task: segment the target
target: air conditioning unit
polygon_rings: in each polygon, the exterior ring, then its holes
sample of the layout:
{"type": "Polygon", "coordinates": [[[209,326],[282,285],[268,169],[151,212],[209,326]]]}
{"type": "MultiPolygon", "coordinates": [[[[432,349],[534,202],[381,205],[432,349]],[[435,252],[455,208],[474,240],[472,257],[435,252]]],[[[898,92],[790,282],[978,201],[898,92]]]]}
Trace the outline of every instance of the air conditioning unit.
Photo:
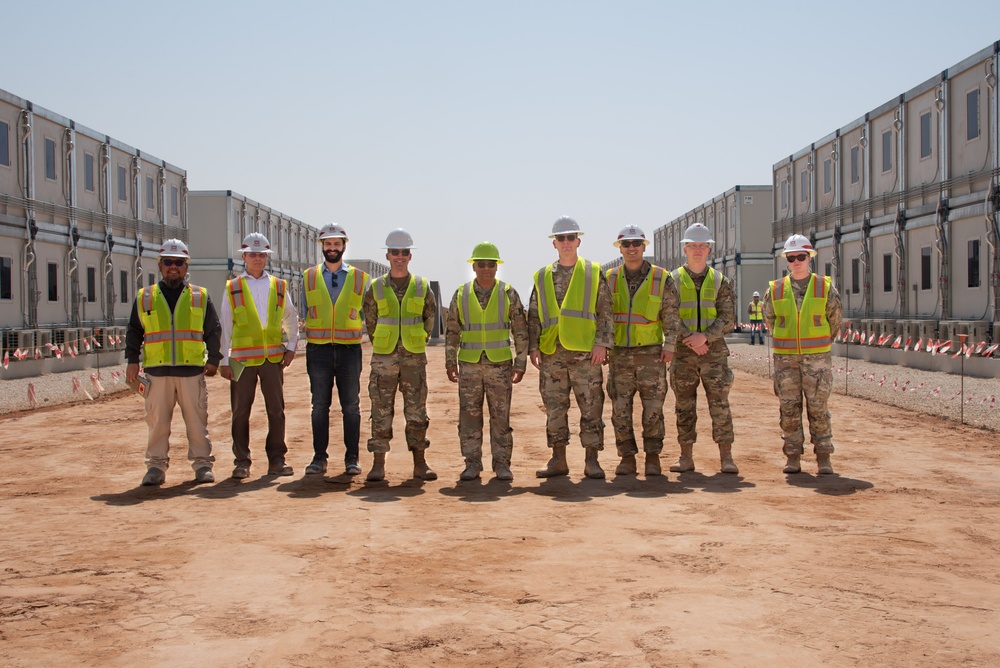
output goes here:
{"type": "Polygon", "coordinates": [[[877,321],[878,335],[879,337],[883,337],[887,336],[895,338],[899,333],[897,330],[897,324],[895,319],[881,319],[877,321]]]}
{"type": "Polygon", "coordinates": [[[16,348],[22,351],[29,351],[33,356],[38,330],[21,330],[16,332],[17,335],[16,348]]]}
{"type": "Polygon", "coordinates": [[[71,329],[62,328],[52,329],[52,344],[57,347],[61,347],[66,353],[66,347],[78,346],[78,334],[79,330],[75,328],[71,329]]]}
{"type": "Polygon", "coordinates": [[[939,322],[939,334],[938,338],[941,340],[950,340],[956,343],[959,341],[959,334],[968,334],[968,327],[966,322],[949,320],[939,322]]]}
{"type": "Polygon", "coordinates": [[[36,339],[36,349],[38,349],[43,357],[52,357],[52,352],[49,346],[52,342],[53,337],[51,330],[38,330],[38,335],[36,339]]]}
{"type": "Polygon", "coordinates": [[[938,322],[934,320],[921,320],[913,322],[918,323],[918,338],[922,339],[925,343],[931,339],[936,339],[938,336],[938,322]]]}
{"type": "Polygon", "coordinates": [[[969,340],[975,342],[986,342],[991,333],[993,323],[986,321],[970,321],[967,323],[969,338],[969,340]]]}

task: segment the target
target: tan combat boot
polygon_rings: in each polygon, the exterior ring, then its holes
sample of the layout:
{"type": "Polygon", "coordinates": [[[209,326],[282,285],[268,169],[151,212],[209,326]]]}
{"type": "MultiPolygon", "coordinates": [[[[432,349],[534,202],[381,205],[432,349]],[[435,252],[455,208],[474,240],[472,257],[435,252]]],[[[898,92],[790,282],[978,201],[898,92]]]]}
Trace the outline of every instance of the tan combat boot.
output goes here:
{"type": "Polygon", "coordinates": [[[425,450],[412,450],[414,464],[413,475],[415,479],[421,479],[427,481],[437,480],[438,476],[429,466],[425,460],[425,450]]]}
{"type": "Polygon", "coordinates": [[[595,448],[586,448],[585,463],[585,467],[584,472],[587,477],[593,479],[605,479],[605,473],[601,467],[598,460],[598,450],[595,448]]]}
{"type": "Polygon", "coordinates": [[[466,466],[465,470],[462,471],[460,475],[460,480],[465,481],[469,481],[474,480],[480,477],[480,473],[482,469],[482,465],[481,462],[469,461],[466,466]]]}
{"type": "Polygon", "coordinates": [[[678,473],[689,472],[696,470],[693,460],[693,444],[681,444],[681,454],[678,460],[675,464],[670,466],[669,471],[678,473]]]}
{"type": "Polygon", "coordinates": [[[719,447],[720,454],[721,472],[729,474],[739,474],[739,469],[732,459],[731,448],[731,444],[725,445],[720,444],[719,447]]]}
{"type": "Polygon", "coordinates": [[[818,474],[823,475],[827,475],[834,474],[834,470],[831,461],[831,455],[828,453],[817,454],[818,474]]]}
{"type": "Polygon", "coordinates": [[[617,475],[621,475],[636,474],[637,472],[636,454],[630,454],[622,457],[620,462],[616,468],[615,473],[617,475]]]}
{"type": "Polygon", "coordinates": [[[552,447],[552,455],[545,468],[536,471],[536,477],[545,478],[566,475],[569,473],[568,465],[566,457],[566,445],[552,447]]]}
{"type": "Polygon", "coordinates": [[[493,465],[496,479],[502,481],[512,481],[514,477],[510,469],[509,462],[495,460],[493,465]]]}
{"type": "Polygon", "coordinates": [[[371,469],[366,477],[366,481],[373,482],[383,481],[385,477],[385,453],[379,452],[375,452],[373,459],[373,464],[371,469]]]}
{"type": "Polygon", "coordinates": [[[789,454],[787,457],[787,462],[783,469],[783,473],[788,474],[795,474],[801,472],[800,458],[800,454],[789,454]]]}
{"type": "Polygon", "coordinates": [[[647,453],[645,456],[645,477],[660,476],[662,473],[659,454],[655,453],[647,453]]]}

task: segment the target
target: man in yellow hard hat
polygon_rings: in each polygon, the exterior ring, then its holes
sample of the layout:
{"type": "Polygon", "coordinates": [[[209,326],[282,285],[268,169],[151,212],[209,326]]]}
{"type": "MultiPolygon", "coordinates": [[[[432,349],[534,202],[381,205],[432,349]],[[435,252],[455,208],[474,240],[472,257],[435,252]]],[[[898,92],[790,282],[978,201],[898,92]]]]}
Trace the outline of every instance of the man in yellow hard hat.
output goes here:
{"type": "Polygon", "coordinates": [[[483,412],[484,397],[489,409],[492,468],[498,480],[509,481],[514,478],[510,469],[513,443],[510,415],[512,385],[520,382],[526,370],[528,338],[525,310],[517,292],[512,286],[496,278],[498,264],[502,264],[498,249],[493,243],[486,241],[475,246],[470,260],[476,279],[459,287],[452,298],[447,317],[445,362],[448,379],[458,384],[460,409],[458,435],[466,466],[459,478],[466,481],[478,478],[482,470],[483,412]],[[511,351],[512,337],[516,354],[511,351]]]}

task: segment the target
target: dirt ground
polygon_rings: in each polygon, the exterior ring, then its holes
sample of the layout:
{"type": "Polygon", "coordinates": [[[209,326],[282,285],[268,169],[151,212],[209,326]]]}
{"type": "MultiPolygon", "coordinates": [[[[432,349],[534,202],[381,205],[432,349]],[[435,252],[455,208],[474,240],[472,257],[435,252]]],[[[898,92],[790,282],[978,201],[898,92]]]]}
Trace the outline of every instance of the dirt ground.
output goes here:
{"type": "MultiPolygon", "coordinates": [[[[311,455],[308,384],[301,355],[286,374],[290,478],[262,477],[259,464],[245,482],[227,479],[231,468],[227,380],[209,379],[211,428],[217,459],[217,484],[193,486],[180,416],[174,418],[173,465],[162,488],[140,488],[146,432],[141,400],[133,395],[3,417],[0,446],[0,664],[7,666],[615,666],[1000,666],[1000,533],[1000,435],[840,395],[833,398],[837,474],[817,479],[811,456],[800,475],[784,476],[775,400],[768,379],[738,373],[732,397],[739,476],[721,475],[704,405],[694,474],[614,477],[614,440],[608,411],[604,482],[582,478],[583,452],[573,440],[570,477],[541,481],[532,473],[548,459],[535,370],[514,391],[515,482],[457,482],[463,465],[456,438],[457,390],[443,374],[443,348],[432,348],[430,355],[430,462],[441,476],[437,482],[415,482],[402,435],[401,402],[386,483],[367,484],[359,478],[303,476],[311,455]]],[[[258,396],[251,448],[263,459],[264,409],[258,396]]],[[[672,396],[667,398],[668,442],[664,464],[675,460],[672,396]]],[[[333,413],[333,444],[340,438],[339,413],[333,413]]],[[[332,447],[331,461],[340,464],[343,450],[332,447]]],[[[366,473],[372,456],[361,454],[366,473]]]]}

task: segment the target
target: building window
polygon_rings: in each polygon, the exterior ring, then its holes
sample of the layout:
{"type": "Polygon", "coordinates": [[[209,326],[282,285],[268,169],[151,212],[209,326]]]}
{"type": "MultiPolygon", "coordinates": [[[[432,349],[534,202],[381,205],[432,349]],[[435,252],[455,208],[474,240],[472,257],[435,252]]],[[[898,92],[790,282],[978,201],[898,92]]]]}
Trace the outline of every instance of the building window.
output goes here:
{"type": "Polygon", "coordinates": [[[48,180],[56,180],[56,149],[54,140],[46,138],[44,141],[45,163],[45,175],[48,180]]]}
{"type": "Polygon", "coordinates": [[[148,273],[147,277],[148,281],[147,286],[153,286],[155,283],[155,277],[153,273],[148,273]]]}
{"type": "Polygon", "coordinates": [[[825,263],[824,268],[824,276],[831,276],[832,272],[832,264],[830,263],[825,263]]]}
{"type": "Polygon", "coordinates": [[[9,137],[9,125],[5,122],[0,122],[0,165],[6,166],[10,166],[9,137]]]}
{"type": "Polygon", "coordinates": [[[800,198],[801,202],[806,202],[808,199],[808,194],[809,190],[808,185],[808,172],[804,170],[800,174],[800,184],[801,194],[800,198]]]}
{"type": "Polygon", "coordinates": [[[883,173],[891,171],[892,167],[893,148],[892,133],[891,129],[882,133],[882,171],[883,173]]]}
{"type": "Polygon", "coordinates": [[[0,257],[0,300],[12,300],[12,259],[9,257],[0,257]]]}
{"type": "Polygon", "coordinates": [[[853,258],[851,262],[852,270],[852,285],[851,292],[857,295],[860,291],[860,262],[858,258],[853,258]]]}
{"type": "Polygon", "coordinates": [[[883,292],[892,292],[892,254],[887,253],[883,255],[883,292]]]}
{"type": "Polygon", "coordinates": [[[929,111],[920,115],[920,158],[928,158],[931,154],[931,114],[929,111]]]}
{"type": "Polygon", "coordinates": [[[977,288],[981,286],[980,267],[980,239],[968,240],[968,278],[967,280],[969,288],[977,288]]]}
{"type": "Polygon", "coordinates": [[[84,159],[84,186],[86,191],[93,192],[95,189],[95,160],[94,155],[85,152],[84,159]]]}
{"type": "Polygon", "coordinates": [[[931,248],[927,246],[921,248],[921,290],[931,290],[931,248]]]}
{"type": "Polygon", "coordinates": [[[97,275],[96,268],[88,265],[86,273],[86,280],[87,294],[86,298],[88,303],[96,303],[96,291],[97,275]]]}
{"type": "Polygon", "coordinates": [[[782,210],[787,209],[788,203],[787,181],[783,180],[781,183],[780,192],[781,203],[780,206],[782,210]]]}
{"type": "Polygon", "coordinates": [[[832,189],[832,163],[831,159],[826,159],[824,162],[824,194],[829,194],[832,189]]]}
{"type": "Polygon", "coordinates": [[[976,89],[967,93],[967,140],[977,139],[980,135],[979,100],[980,89],[976,89]]]}
{"type": "Polygon", "coordinates": [[[47,297],[49,302],[54,302],[58,301],[58,265],[52,261],[47,264],[47,297]]]}
{"type": "Polygon", "coordinates": [[[178,188],[175,186],[171,186],[171,216],[178,216],[178,203],[179,197],[178,188]]]}
{"type": "Polygon", "coordinates": [[[127,172],[126,167],[120,165],[117,167],[118,195],[118,201],[127,201],[127,172]]]}
{"type": "Polygon", "coordinates": [[[147,176],[146,179],[146,207],[149,211],[154,209],[154,183],[152,178],[147,176]]]}
{"type": "Polygon", "coordinates": [[[128,270],[120,270],[120,302],[124,304],[128,303],[129,289],[128,270]]]}
{"type": "Polygon", "coordinates": [[[851,177],[851,183],[856,184],[860,179],[860,174],[859,147],[855,146],[850,149],[851,177]]]}

